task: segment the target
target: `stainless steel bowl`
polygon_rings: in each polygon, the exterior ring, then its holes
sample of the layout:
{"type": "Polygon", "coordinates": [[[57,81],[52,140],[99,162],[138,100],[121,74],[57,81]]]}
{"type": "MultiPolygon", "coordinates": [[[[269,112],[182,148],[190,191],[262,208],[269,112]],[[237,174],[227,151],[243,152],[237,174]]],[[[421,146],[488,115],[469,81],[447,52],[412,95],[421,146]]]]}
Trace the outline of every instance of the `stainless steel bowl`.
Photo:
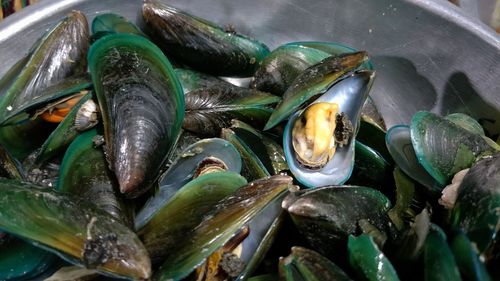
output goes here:
{"type": "MultiPolygon", "coordinates": [[[[371,94],[389,126],[400,123],[408,123],[412,115],[419,110],[430,110],[437,113],[464,112],[478,119],[493,136],[500,132],[500,41],[498,36],[489,28],[446,1],[430,0],[319,0],[312,1],[294,0],[164,0],[175,6],[223,25],[232,25],[242,33],[255,37],[274,48],[285,42],[304,40],[333,41],[368,51],[372,56],[377,73],[377,77],[371,94]]],[[[41,34],[72,9],[84,11],[90,21],[99,13],[116,12],[132,20],[137,19],[142,1],[132,0],[41,0],[39,2],[8,18],[0,24],[0,76],[25,53],[41,34]]]]}

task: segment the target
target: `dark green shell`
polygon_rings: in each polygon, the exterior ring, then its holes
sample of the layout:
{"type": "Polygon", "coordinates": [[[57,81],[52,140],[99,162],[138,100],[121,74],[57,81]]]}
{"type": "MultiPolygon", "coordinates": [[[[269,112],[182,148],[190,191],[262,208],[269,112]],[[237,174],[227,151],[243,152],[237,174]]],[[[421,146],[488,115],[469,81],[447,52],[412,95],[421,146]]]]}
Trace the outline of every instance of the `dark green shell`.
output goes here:
{"type": "Polygon", "coordinates": [[[446,241],[446,236],[442,230],[436,225],[432,225],[431,229],[427,237],[425,242],[423,256],[425,281],[446,281],[455,280],[460,281],[461,277],[452,252],[446,241]]]}
{"type": "MultiPolygon", "coordinates": [[[[330,42],[304,41],[300,42],[293,42],[283,45],[272,51],[269,55],[265,57],[255,74],[253,79],[250,84],[250,88],[254,88],[280,96],[284,93],[294,80],[298,76],[307,68],[318,63],[322,60],[330,56],[337,56],[341,54],[356,52],[354,48],[341,45],[336,43],[330,42]]],[[[374,69],[369,61],[365,63],[360,67],[369,70],[374,69]]]]}
{"type": "Polygon", "coordinates": [[[42,145],[51,132],[55,129],[56,125],[38,119],[36,120],[32,120],[16,125],[0,127],[0,144],[5,147],[13,157],[21,161],[22,161],[31,153],[42,145]]]}
{"type": "Polygon", "coordinates": [[[43,144],[37,156],[36,161],[37,164],[42,164],[50,159],[55,156],[64,151],[78,135],[80,132],[77,128],[75,124],[76,119],[78,111],[84,103],[92,98],[92,93],[90,92],[81,98],[81,99],[71,110],[59,125],[54,130],[48,137],[43,144]]]}
{"type": "Polygon", "coordinates": [[[138,237],[130,229],[116,221],[113,217],[103,211],[96,209],[94,205],[78,197],[60,194],[52,191],[41,190],[39,186],[26,184],[13,180],[0,179],[0,228],[19,237],[31,241],[35,244],[53,252],[73,263],[96,269],[102,272],[127,278],[147,279],[151,273],[151,267],[149,257],[138,237]]]}
{"type": "Polygon", "coordinates": [[[150,220],[137,231],[139,235],[149,253],[154,265],[162,262],[166,256],[171,255],[172,250],[178,246],[179,242],[185,239],[186,235],[200,223],[206,214],[212,210],[219,201],[228,196],[247,183],[245,179],[236,173],[232,172],[217,172],[203,175],[189,182],[173,195],[164,206],[154,214],[150,220]]]}
{"type": "Polygon", "coordinates": [[[279,270],[281,279],[287,281],[315,281],[326,280],[347,281],[351,280],[345,272],[330,260],[316,252],[305,248],[296,246],[291,248],[291,254],[285,258],[281,258],[279,264],[279,270]]]}
{"type": "Polygon", "coordinates": [[[244,121],[251,122],[257,126],[262,127],[271,115],[273,105],[280,101],[279,97],[252,89],[243,88],[235,86],[222,80],[221,83],[212,85],[206,88],[199,88],[190,92],[185,95],[186,108],[185,117],[183,123],[183,128],[190,131],[204,136],[213,137],[219,136],[222,128],[229,127],[232,119],[238,119],[244,121]]]}
{"type": "Polygon", "coordinates": [[[249,145],[236,134],[231,128],[226,128],[222,129],[221,136],[224,139],[230,142],[239,152],[243,160],[242,175],[249,180],[256,180],[265,177],[270,176],[270,174],[266,167],[259,158],[249,145]]]}
{"type": "Polygon", "coordinates": [[[257,130],[244,122],[237,120],[232,120],[232,124],[231,128],[239,139],[243,141],[256,155],[264,166],[270,175],[276,175],[288,169],[283,150],[281,146],[268,136],[257,130]]]}
{"type": "Polygon", "coordinates": [[[0,280],[32,280],[49,269],[54,263],[57,260],[55,255],[43,249],[34,246],[20,239],[12,237],[8,237],[6,242],[0,246],[0,280]]]}
{"type": "Polygon", "coordinates": [[[113,34],[102,38],[92,45],[89,54],[89,61],[90,69],[103,120],[107,155],[107,159],[118,180],[121,192],[130,197],[136,197],[149,189],[159,176],[160,170],[165,163],[180,132],[181,125],[184,115],[184,95],[180,84],[169,62],[160,50],[153,44],[143,37],[129,34],[113,34]]]}
{"type": "Polygon", "coordinates": [[[161,47],[166,54],[195,69],[218,76],[238,76],[243,77],[252,75],[264,57],[269,53],[269,49],[263,44],[242,35],[226,31],[213,23],[166,5],[160,1],[148,0],[143,5],[142,14],[145,25],[145,31],[157,45],[161,47]]]}
{"type": "Polygon", "coordinates": [[[117,182],[112,173],[109,169],[103,152],[101,147],[96,148],[93,140],[97,135],[97,131],[94,129],[83,133],[72,142],[65,154],[61,165],[56,188],[59,192],[75,194],[82,197],[108,213],[125,225],[131,225],[130,221],[128,218],[125,203],[120,196],[117,182]]]}
{"type": "Polygon", "coordinates": [[[163,264],[155,274],[153,280],[178,280],[185,277],[189,274],[209,256],[227,242],[231,237],[254,217],[258,214],[270,203],[276,199],[291,186],[292,178],[281,175],[277,175],[271,177],[260,179],[250,183],[222,200],[206,215],[203,221],[190,232],[185,234],[183,239],[179,241],[174,250],[168,252],[163,264]]]}
{"type": "Polygon", "coordinates": [[[102,33],[106,33],[110,34],[115,33],[126,33],[139,35],[144,36],[141,30],[134,24],[129,21],[125,18],[123,16],[111,13],[99,14],[101,15],[96,16],[92,22],[91,30],[93,34],[102,33]]]}
{"type": "Polygon", "coordinates": [[[481,157],[491,155],[500,150],[500,147],[491,140],[479,134],[472,132],[457,125],[453,122],[429,112],[422,111],[417,113],[412,117],[411,128],[411,137],[413,146],[419,162],[436,181],[443,186],[449,183],[454,175],[461,170],[471,167],[474,162],[481,157]]]}
{"type": "Polygon", "coordinates": [[[189,69],[181,68],[176,68],[175,72],[181,84],[185,94],[195,90],[201,89],[208,88],[222,84],[226,85],[230,85],[234,87],[235,86],[215,76],[212,76],[204,73],[189,69]]]}
{"type": "Polygon", "coordinates": [[[388,281],[399,281],[399,278],[393,266],[389,260],[378,248],[371,236],[364,234],[357,237],[350,235],[348,240],[349,263],[361,280],[377,281],[381,280],[388,281]]]}
{"type": "Polygon", "coordinates": [[[317,49],[287,44],[279,47],[266,56],[257,70],[250,84],[250,88],[254,88],[262,91],[271,93],[275,95],[281,96],[298,76],[306,69],[311,66],[332,55],[331,54],[317,49]]]}
{"type": "Polygon", "coordinates": [[[451,237],[449,245],[453,254],[458,267],[464,279],[478,281],[488,281],[492,280],[483,262],[479,258],[478,254],[474,248],[471,242],[465,234],[461,231],[455,231],[451,237]]]}
{"type": "Polygon", "coordinates": [[[500,208],[500,153],[496,153],[493,157],[489,157],[478,162],[473,166],[465,176],[459,187],[456,201],[452,213],[451,219],[452,225],[463,230],[464,232],[475,245],[475,247],[483,260],[487,262],[500,254],[498,246],[500,239],[500,212],[498,211],[500,208]]]}
{"type": "Polygon", "coordinates": [[[43,94],[45,89],[58,83],[67,77],[77,75],[85,72],[87,66],[86,57],[89,44],[88,24],[85,17],[81,12],[73,11],[66,18],[61,21],[41,39],[39,44],[30,55],[28,60],[16,78],[4,91],[3,97],[0,101],[0,123],[5,125],[8,119],[18,112],[18,108],[23,107],[27,103],[43,94]]]}
{"type": "Polygon", "coordinates": [[[272,128],[295,112],[303,106],[311,102],[311,99],[324,93],[336,82],[347,73],[353,71],[368,59],[366,52],[358,52],[329,57],[303,71],[293,82],[292,84],[283,95],[283,99],[276,107],[269,119],[264,129],[266,130],[272,128]]]}
{"type": "Polygon", "coordinates": [[[330,258],[333,256],[340,256],[344,253],[347,243],[347,239],[350,234],[354,235],[359,234],[358,225],[360,220],[367,220],[380,231],[387,233],[389,232],[390,224],[389,219],[386,214],[391,205],[389,200],[380,192],[372,188],[356,186],[329,186],[308,191],[303,194],[295,195],[291,194],[284,202],[283,207],[288,210],[295,225],[312,247],[317,251],[330,258]]]}
{"type": "Polygon", "coordinates": [[[41,114],[54,108],[60,101],[64,101],[86,89],[90,89],[92,85],[89,74],[83,74],[66,78],[54,85],[48,87],[37,95],[30,97],[26,97],[23,101],[18,104],[16,108],[12,110],[10,117],[6,120],[5,124],[18,124],[30,118],[32,119],[37,118],[41,114]]]}
{"type": "Polygon", "coordinates": [[[372,148],[362,143],[356,139],[355,144],[355,152],[354,167],[350,178],[346,184],[353,185],[370,186],[383,192],[388,196],[392,191],[392,172],[393,168],[385,158],[372,148]]]}

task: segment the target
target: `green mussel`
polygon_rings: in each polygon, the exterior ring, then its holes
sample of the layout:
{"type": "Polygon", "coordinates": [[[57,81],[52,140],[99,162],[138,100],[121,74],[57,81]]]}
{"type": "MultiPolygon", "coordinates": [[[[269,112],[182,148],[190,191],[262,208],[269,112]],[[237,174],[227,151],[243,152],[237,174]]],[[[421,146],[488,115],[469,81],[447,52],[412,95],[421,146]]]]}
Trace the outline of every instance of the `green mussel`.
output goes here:
{"type": "Polygon", "coordinates": [[[266,45],[231,31],[226,31],[213,23],[174,8],[156,0],[146,0],[142,8],[142,14],[145,25],[145,32],[164,50],[166,54],[193,68],[218,76],[252,76],[262,59],[270,52],[266,45]]]}
{"type": "Polygon", "coordinates": [[[178,137],[184,114],[184,95],[180,84],[169,62],[160,50],[153,44],[143,37],[129,34],[113,34],[102,38],[93,44],[89,52],[89,63],[96,94],[98,99],[104,127],[104,133],[107,159],[118,180],[121,192],[130,197],[136,197],[149,189],[159,176],[160,170],[166,161],[175,141],[178,137]]]}
{"type": "Polygon", "coordinates": [[[127,227],[118,222],[107,213],[96,208],[93,204],[74,196],[64,195],[51,191],[41,190],[39,186],[26,184],[13,180],[0,179],[0,229],[30,241],[34,244],[57,254],[70,262],[99,270],[104,273],[128,278],[143,279],[148,278],[151,274],[150,260],[144,247],[137,236],[127,227]]]}

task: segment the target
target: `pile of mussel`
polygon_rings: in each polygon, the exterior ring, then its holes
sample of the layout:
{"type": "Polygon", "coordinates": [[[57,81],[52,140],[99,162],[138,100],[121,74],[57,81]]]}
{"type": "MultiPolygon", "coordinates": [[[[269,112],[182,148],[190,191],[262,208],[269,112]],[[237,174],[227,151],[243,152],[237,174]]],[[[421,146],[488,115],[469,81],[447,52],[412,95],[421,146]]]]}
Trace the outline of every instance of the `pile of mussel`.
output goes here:
{"type": "Polygon", "coordinates": [[[236,32],[232,27],[225,28],[154,0],[143,3],[141,20],[137,26],[117,14],[99,14],[90,25],[82,13],[75,10],[50,29],[0,81],[0,280],[254,280],[498,280],[500,257],[500,147],[474,118],[458,112],[443,117],[424,110],[415,114],[409,124],[387,128],[368,94],[376,75],[367,53],[330,42],[290,42],[270,51],[266,45],[236,32]]]}

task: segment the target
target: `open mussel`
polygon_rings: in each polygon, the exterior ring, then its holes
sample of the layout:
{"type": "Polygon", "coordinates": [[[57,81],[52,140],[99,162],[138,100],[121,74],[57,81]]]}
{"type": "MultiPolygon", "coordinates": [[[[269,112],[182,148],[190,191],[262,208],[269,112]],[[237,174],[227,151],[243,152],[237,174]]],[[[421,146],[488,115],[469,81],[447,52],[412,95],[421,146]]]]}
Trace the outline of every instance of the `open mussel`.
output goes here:
{"type": "Polygon", "coordinates": [[[167,256],[162,265],[154,276],[153,280],[176,280],[187,276],[209,256],[229,241],[231,237],[253,218],[262,211],[264,207],[280,197],[287,189],[291,187],[292,178],[280,175],[260,179],[252,182],[240,188],[234,193],[226,197],[217,204],[204,218],[197,226],[188,233],[184,233],[184,237],[179,244],[176,245],[175,250],[168,251],[167,256]]]}
{"type": "Polygon", "coordinates": [[[143,18],[145,25],[145,32],[164,50],[166,54],[195,69],[220,76],[251,76],[264,57],[269,53],[269,49],[263,44],[232,31],[226,31],[213,23],[174,8],[156,0],[148,0],[143,4],[142,11],[143,18]]]}
{"type": "Polygon", "coordinates": [[[311,102],[311,98],[320,96],[326,92],[335,83],[339,81],[337,79],[348,73],[353,71],[368,59],[367,52],[358,52],[354,53],[350,53],[337,56],[332,56],[327,58],[303,71],[294,81],[283,95],[283,99],[276,107],[269,119],[264,129],[267,130],[275,126],[280,122],[287,118],[304,105],[311,102]]]}
{"type": "MultiPolygon", "coordinates": [[[[304,41],[302,42],[294,42],[288,43],[279,47],[266,56],[255,73],[253,78],[249,86],[256,89],[274,94],[275,95],[281,96],[293,82],[305,69],[316,64],[330,56],[337,56],[344,53],[348,53],[357,52],[353,48],[330,42],[322,42],[304,41]]],[[[371,64],[368,62],[364,64],[364,68],[372,70],[371,64]]]]}
{"type": "Polygon", "coordinates": [[[443,188],[443,185],[438,183],[419,163],[412,144],[411,138],[410,127],[405,125],[397,125],[392,127],[387,131],[386,138],[386,143],[388,150],[398,167],[413,179],[425,187],[427,193],[434,197],[438,196],[443,188]]]}
{"type": "Polygon", "coordinates": [[[135,197],[147,190],[159,176],[160,171],[166,160],[179,133],[184,114],[184,97],[181,86],[169,62],[160,50],[153,44],[143,37],[129,34],[113,34],[102,38],[92,45],[89,54],[89,63],[96,94],[98,99],[103,121],[106,152],[107,159],[118,180],[121,192],[130,197],[135,197]]]}
{"type": "Polygon", "coordinates": [[[54,130],[47,138],[38,152],[35,160],[35,164],[42,164],[54,157],[64,150],[77,136],[78,134],[95,126],[98,122],[98,106],[92,99],[92,93],[88,92],[79,100],[54,130]]]}
{"type": "Polygon", "coordinates": [[[305,109],[294,114],[290,118],[284,132],[283,145],[286,158],[291,171],[300,182],[309,187],[316,187],[334,184],[341,184],[348,180],[352,172],[354,161],[354,141],[361,109],[367,97],[374,78],[374,73],[370,71],[360,71],[348,76],[332,86],[330,90],[316,100],[305,109]]]}
{"type": "Polygon", "coordinates": [[[146,248],[154,264],[161,263],[173,248],[178,246],[179,241],[184,239],[186,234],[199,224],[203,219],[206,213],[210,211],[219,201],[228,196],[247,183],[245,179],[239,175],[233,172],[215,172],[202,175],[191,181],[178,190],[163,206],[159,206],[158,209],[147,222],[138,229],[138,233],[146,248]]]}
{"type": "Polygon", "coordinates": [[[148,200],[136,215],[135,222],[135,227],[137,230],[142,228],[156,213],[160,211],[181,188],[201,173],[200,169],[203,169],[202,165],[206,164],[207,160],[213,163],[216,162],[222,166],[221,170],[237,173],[240,173],[242,163],[240,155],[234,146],[230,143],[222,139],[216,138],[204,139],[194,143],[184,149],[160,178],[158,191],[148,200]]]}
{"type": "Polygon", "coordinates": [[[87,64],[86,57],[89,45],[89,37],[88,24],[86,18],[81,12],[72,11],[65,19],[61,21],[42,38],[37,46],[32,51],[22,69],[14,80],[10,81],[10,85],[3,90],[4,94],[0,102],[0,124],[4,125],[17,123],[14,117],[16,115],[34,100],[40,99],[42,94],[53,94],[52,92],[46,93],[44,92],[47,88],[60,82],[64,79],[71,76],[83,74],[86,70],[87,64]]]}

